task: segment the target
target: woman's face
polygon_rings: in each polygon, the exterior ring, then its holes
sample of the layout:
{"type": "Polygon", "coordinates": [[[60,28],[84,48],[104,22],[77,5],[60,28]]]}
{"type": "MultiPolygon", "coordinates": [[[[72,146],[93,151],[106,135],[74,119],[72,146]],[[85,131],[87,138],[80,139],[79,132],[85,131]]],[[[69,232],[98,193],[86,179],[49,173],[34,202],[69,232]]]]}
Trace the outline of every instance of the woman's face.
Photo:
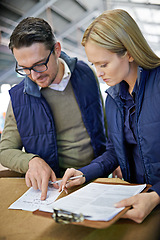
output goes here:
{"type": "Polygon", "coordinates": [[[123,80],[125,80],[130,86],[130,81],[132,81],[133,68],[132,67],[133,58],[129,56],[128,52],[123,56],[119,56],[115,53],[113,53],[105,48],[101,47],[95,43],[91,42],[93,41],[88,41],[85,46],[85,51],[88,58],[88,61],[92,63],[95,67],[97,72],[97,76],[102,78],[105,83],[110,86],[113,86],[119,83],[123,80]]]}

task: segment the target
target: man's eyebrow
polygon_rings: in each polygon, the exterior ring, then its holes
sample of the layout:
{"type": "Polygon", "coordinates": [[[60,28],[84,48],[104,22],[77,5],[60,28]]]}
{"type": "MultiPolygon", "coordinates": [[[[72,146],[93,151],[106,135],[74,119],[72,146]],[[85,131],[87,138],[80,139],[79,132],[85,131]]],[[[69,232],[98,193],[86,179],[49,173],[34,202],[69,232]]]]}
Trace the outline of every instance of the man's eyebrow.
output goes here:
{"type": "MultiPolygon", "coordinates": [[[[42,62],[44,62],[46,61],[46,58],[44,58],[36,62],[32,66],[34,66],[42,62]]],[[[27,68],[26,66],[20,65],[18,64],[18,66],[23,67],[23,68],[27,68]]],[[[18,62],[17,62],[18,63],[18,62]]]]}
{"type": "Polygon", "coordinates": [[[44,58],[40,60],[33,64],[34,65],[35,65],[41,62],[45,62],[47,58],[44,58]]]}

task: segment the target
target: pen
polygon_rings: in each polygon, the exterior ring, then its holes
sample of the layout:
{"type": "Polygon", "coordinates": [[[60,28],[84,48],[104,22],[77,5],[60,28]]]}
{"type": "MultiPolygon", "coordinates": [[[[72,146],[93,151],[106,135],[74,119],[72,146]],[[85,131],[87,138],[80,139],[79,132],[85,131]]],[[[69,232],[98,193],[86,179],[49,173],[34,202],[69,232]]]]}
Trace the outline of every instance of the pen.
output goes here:
{"type": "MultiPolygon", "coordinates": [[[[80,178],[86,176],[84,175],[85,174],[81,175],[69,178],[67,181],[68,182],[70,180],[72,180],[80,178]]],[[[51,182],[49,183],[53,184],[62,182],[62,180],[56,180],[58,181],[51,182]]]]}

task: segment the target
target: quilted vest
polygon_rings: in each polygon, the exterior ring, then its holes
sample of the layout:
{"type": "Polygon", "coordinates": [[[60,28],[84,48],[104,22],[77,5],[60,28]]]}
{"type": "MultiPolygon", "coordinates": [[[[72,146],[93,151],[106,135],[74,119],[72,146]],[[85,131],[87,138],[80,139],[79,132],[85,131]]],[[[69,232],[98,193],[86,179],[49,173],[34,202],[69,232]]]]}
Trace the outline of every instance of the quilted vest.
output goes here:
{"type": "MultiPolygon", "coordinates": [[[[56,137],[56,131],[54,123],[54,117],[47,102],[40,92],[38,86],[27,77],[21,82],[12,88],[9,92],[10,93],[13,110],[16,120],[19,133],[26,152],[36,154],[46,161],[54,171],[57,177],[60,177],[58,159],[56,137]]],[[[91,144],[93,148],[95,157],[101,155],[106,149],[106,142],[102,104],[96,79],[92,71],[88,65],[81,61],[74,60],[74,62],[63,52],[61,57],[67,62],[67,63],[71,70],[71,79],[70,79],[78,105],[79,105],[85,126],[91,139],[91,144]]]]}

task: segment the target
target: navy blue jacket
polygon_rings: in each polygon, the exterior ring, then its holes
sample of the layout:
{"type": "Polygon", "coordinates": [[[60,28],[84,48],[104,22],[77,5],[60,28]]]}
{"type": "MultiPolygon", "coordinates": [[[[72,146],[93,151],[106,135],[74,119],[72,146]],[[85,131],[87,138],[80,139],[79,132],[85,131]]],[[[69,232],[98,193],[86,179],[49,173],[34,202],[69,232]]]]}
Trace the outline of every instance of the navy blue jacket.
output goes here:
{"type": "MultiPolygon", "coordinates": [[[[139,147],[140,157],[139,161],[141,161],[144,170],[144,174],[145,183],[153,185],[152,189],[156,191],[160,196],[160,107],[160,67],[150,70],[146,70],[139,67],[139,73],[140,75],[138,79],[139,83],[139,90],[135,100],[136,108],[135,106],[136,126],[136,135],[138,147],[139,147]]],[[[108,144],[107,151],[101,156],[91,162],[91,164],[86,167],[81,168],[82,172],[86,175],[87,181],[93,178],[95,178],[109,175],[119,164],[120,164],[124,179],[125,180],[130,182],[130,173],[133,169],[130,169],[126,153],[126,148],[124,142],[124,119],[123,106],[122,102],[119,97],[119,83],[113,87],[110,87],[107,91],[108,95],[107,95],[105,107],[106,107],[106,111],[108,134],[108,144]]]]}
{"type": "MultiPolygon", "coordinates": [[[[60,177],[59,172],[58,154],[57,150],[56,135],[56,131],[54,121],[54,117],[48,104],[44,97],[41,94],[37,85],[27,77],[22,82],[11,89],[10,93],[12,105],[17,124],[17,127],[21,137],[22,142],[26,152],[36,154],[46,161],[54,171],[57,177],[60,177]]],[[[83,121],[91,139],[91,144],[93,148],[95,157],[101,155],[106,149],[106,142],[103,109],[98,86],[94,74],[88,65],[81,61],[79,61],[75,58],[69,58],[66,54],[62,52],[61,56],[68,65],[71,71],[71,79],[70,79],[75,95],[76,99],[81,111],[83,121]]]]}

